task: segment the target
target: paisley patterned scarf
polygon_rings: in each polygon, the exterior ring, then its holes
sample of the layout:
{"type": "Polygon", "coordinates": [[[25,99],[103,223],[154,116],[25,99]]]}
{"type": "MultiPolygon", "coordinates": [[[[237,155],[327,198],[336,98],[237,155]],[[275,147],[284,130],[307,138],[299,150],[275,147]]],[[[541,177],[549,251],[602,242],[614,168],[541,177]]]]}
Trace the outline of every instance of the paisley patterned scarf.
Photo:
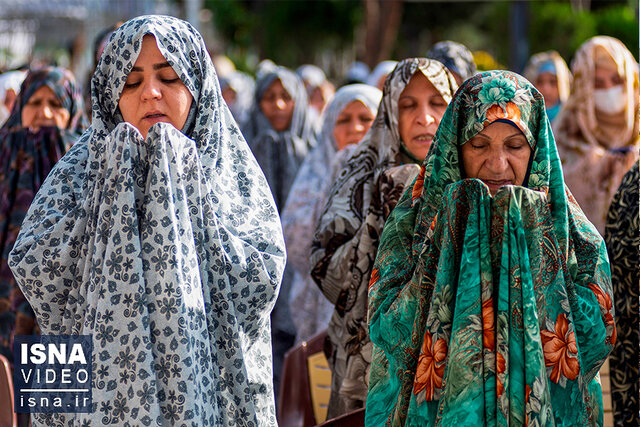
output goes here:
{"type": "Polygon", "coordinates": [[[329,193],[328,200],[318,224],[311,250],[312,276],[324,294],[336,307],[327,332],[331,345],[329,360],[333,375],[332,397],[329,406],[328,417],[336,416],[362,406],[366,398],[368,369],[372,346],[368,336],[366,317],[367,309],[367,287],[378,245],[378,240],[386,219],[408,183],[419,172],[418,161],[410,155],[400,138],[398,127],[398,99],[414,74],[421,71],[449,103],[457,87],[453,75],[439,62],[421,58],[412,58],[400,62],[386,80],[382,99],[373,125],[346,163],[329,193]]]}
{"type": "Polygon", "coordinates": [[[412,187],[403,196],[385,224],[369,288],[369,328],[374,347],[366,415],[366,425],[448,426],[453,425],[602,425],[602,394],[597,374],[616,340],[609,264],[604,241],[586,218],[564,184],[561,167],[541,94],[524,78],[508,71],[491,71],[476,75],[461,86],[444,115],[421,171],[412,187]],[[460,146],[496,120],[508,119],[522,131],[533,149],[527,186],[504,186],[491,198],[487,185],[476,179],[462,179],[460,146]]]}
{"type": "Polygon", "coordinates": [[[614,197],[608,214],[604,237],[610,259],[618,337],[610,358],[611,397],[613,410],[614,426],[619,427],[640,424],[638,409],[640,380],[639,375],[638,350],[640,346],[638,330],[639,322],[639,302],[640,262],[638,249],[640,245],[639,183],[640,179],[639,164],[638,162],[625,174],[618,190],[614,197]]]}
{"type": "Polygon", "coordinates": [[[93,414],[37,414],[36,425],[233,425],[276,425],[271,369],[270,313],[277,295],[284,266],[284,245],[279,218],[268,185],[221,95],[216,74],[201,35],[189,24],[173,17],[145,16],[130,20],[115,31],[105,49],[92,80],[93,119],[90,128],[54,168],[34,200],[10,258],[10,265],[45,334],[84,334],[93,335],[93,414]],[[138,130],[123,121],[117,105],[127,76],[135,63],[145,34],[154,35],[158,48],[193,96],[194,121],[183,134],[167,122],[153,125],[144,140],[138,130]]]}

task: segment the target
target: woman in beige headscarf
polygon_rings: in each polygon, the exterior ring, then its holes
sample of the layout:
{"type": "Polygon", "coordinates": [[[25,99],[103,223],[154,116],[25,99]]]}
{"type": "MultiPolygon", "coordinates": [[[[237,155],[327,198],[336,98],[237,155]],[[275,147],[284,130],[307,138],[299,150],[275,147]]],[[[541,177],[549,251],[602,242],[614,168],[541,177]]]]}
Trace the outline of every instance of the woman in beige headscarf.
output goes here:
{"type": "Polygon", "coordinates": [[[524,71],[524,76],[540,91],[544,98],[547,116],[552,124],[558,115],[562,107],[569,97],[572,78],[571,73],[566,63],[557,51],[551,50],[550,51],[542,52],[536,54],[531,57],[524,71]]]}
{"type": "Polygon", "coordinates": [[[565,181],[590,221],[603,233],[608,208],[624,174],[638,158],[639,137],[638,92],[638,67],[632,54],[619,40],[606,36],[596,36],[586,41],[576,52],[572,65],[574,80],[571,94],[555,124],[555,135],[563,166],[565,181]]]}

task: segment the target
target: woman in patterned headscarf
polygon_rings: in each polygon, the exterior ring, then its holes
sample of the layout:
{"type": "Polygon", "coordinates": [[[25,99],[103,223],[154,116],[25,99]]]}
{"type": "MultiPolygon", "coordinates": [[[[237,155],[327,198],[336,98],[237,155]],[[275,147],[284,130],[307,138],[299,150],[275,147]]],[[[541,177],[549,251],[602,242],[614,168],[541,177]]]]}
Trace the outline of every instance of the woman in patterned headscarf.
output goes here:
{"type": "Polygon", "coordinates": [[[447,425],[602,425],[602,394],[597,374],[616,341],[609,265],[604,242],[593,225],[588,221],[564,184],[561,167],[541,94],[524,78],[508,71],[490,71],[476,75],[462,85],[446,111],[430,151],[414,184],[406,191],[385,224],[369,288],[369,327],[374,346],[366,415],[366,425],[447,425]]]}
{"type": "Polygon", "coordinates": [[[563,105],[568,99],[572,80],[572,76],[566,63],[559,53],[554,50],[535,54],[530,59],[524,71],[524,76],[540,91],[544,98],[547,116],[552,123],[557,116],[563,105]]]}
{"type": "Polygon", "coordinates": [[[315,145],[313,138],[313,126],[308,117],[308,97],[301,79],[293,72],[283,67],[277,67],[257,77],[253,108],[245,127],[243,133],[266,177],[279,210],[283,209],[290,189],[299,168],[311,146],[315,145]]]}
{"type": "Polygon", "coordinates": [[[318,218],[326,201],[327,194],[338,170],[343,166],[341,153],[348,147],[354,147],[362,139],[370,127],[375,117],[382,94],[377,88],[361,84],[355,84],[341,87],[327,106],[322,118],[323,122],[317,145],[306,158],[297,176],[282,216],[282,221],[290,264],[296,269],[290,297],[292,318],[297,328],[297,341],[307,340],[327,327],[334,306],[322,295],[310,276],[310,248],[318,218]],[[342,127],[346,127],[345,131],[341,132],[342,127]]]}
{"type": "Polygon", "coordinates": [[[452,41],[442,41],[437,43],[427,52],[426,57],[432,59],[442,62],[452,73],[456,79],[458,85],[462,84],[466,79],[474,75],[477,71],[473,56],[470,50],[463,44],[452,41]]]}
{"type": "Polygon", "coordinates": [[[446,107],[457,87],[453,75],[439,62],[421,58],[412,58],[401,61],[387,79],[378,112],[371,129],[349,158],[329,193],[327,204],[317,226],[311,253],[312,276],[325,296],[335,307],[328,329],[329,342],[328,357],[332,372],[332,393],[327,417],[333,417],[363,406],[366,396],[371,349],[366,318],[367,308],[367,288],[378,244],[378,239],[387,217],[410,180],[416,176],[446,107]]]}
{"type": "Polygon", "coordinates": [[[640,385],[638,351],[640,346],[638,330],[639,324],[639,300],[640,266],[639,254],[640,240],[639,182],[640,178],[639,164],[637,161],[623,178],[622,183],[614,197],[608,215],[604,235],[611,264],[611,270],[618,337],[610,358],[610,376],[614,426],[618,427],[639,425],[639,389],[640,385]]]}
{"type": "Polygon", "coordinates": [[[0,224],[0,353],[13,361],[12,340],[13,335],[28,335],[37,331],[33,311],[18,288],[7,262],[9,253],[13,246],[26,213],[35,195],[53,166],[75,142],[87,126],[81,91],[72,73],[64,68],[46,67],[29,72],[23,83],[9,119],[0,130],[0,224]]]}
{"type": "Polygon", "coordinates": [[[629,50],[617,39],[606,36],[596,36],[586,41],[577,51],[572,62],[574,81],[569,98],[553,126],[566,182],[586,215],[602,235],[609,206],[624,174],[638,158],[638,150],[640,146],[639,126],[640,122],[638,65],[629,50]]]}
{"type": "Polygon", "coordinates": [[[272,386],[269,329],[269,315],[276,297],[284,265],[284,242],[275,204],[262,174],[221,95],[217,77],[201,36],[191,25],[174,17],[142,16],[129,21],[118,28],[107,45],[92,80],[93,121],[89,129],[52,171],[31,206],[9,261],[20,286],[33,308],[44,333],[93,335],[94,372],[92,413],[37,415],[38,425],[101,425],[105,424],[276,425],[272,386]]]}

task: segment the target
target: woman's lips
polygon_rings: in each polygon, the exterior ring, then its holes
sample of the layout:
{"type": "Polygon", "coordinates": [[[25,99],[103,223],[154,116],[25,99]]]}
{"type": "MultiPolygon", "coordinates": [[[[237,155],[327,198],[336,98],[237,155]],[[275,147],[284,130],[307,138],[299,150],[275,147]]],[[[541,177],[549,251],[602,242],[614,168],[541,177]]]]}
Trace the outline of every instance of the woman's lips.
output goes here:
{"type": "Polygon", "coordinates": [[[433,140],[434,135],[430,134],[422,134],[416,136],[412,138],[413,141],[419,144],[430,144],[433,140]]]}
{"type": "Polygon", "coordinates": [[[164,114],[160,112],[150,112],[152,113],[147,113],[143,118],[142,120],[148,123],[155,123],[159,122],[166,121],[167,116],[164,114]]]}
{"type": "Polygon", "coordinates": [[[56,126],[56,124],[55,120],[51,119],[38,119],[40,120],[35,120],[33,124],[32,123],[32,127],[39,127],[56,126]]]}

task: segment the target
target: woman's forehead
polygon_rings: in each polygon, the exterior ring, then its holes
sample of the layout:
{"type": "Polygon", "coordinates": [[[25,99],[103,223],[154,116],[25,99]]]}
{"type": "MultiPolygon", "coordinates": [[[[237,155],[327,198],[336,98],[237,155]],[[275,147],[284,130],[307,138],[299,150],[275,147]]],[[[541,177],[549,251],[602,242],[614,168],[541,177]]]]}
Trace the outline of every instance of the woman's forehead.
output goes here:
{"type": "Polygon", "coordinates": [[[141,48],[135,63],[134,62],[134,67],[140,66],[143,63],[159,64],[167,62],[167,60],[158,47],[156,39],[153,35],[149,34],[145,34],[143,38],[141,48]]]}
{"type": "Polygon", "coordinates": [[[57,99],[57,96],[51,87],[50,87],[45,83],[43,83],[35,90],[33,92],[30,96],[31,99],[35,96],[40,97],[56,97],[57,99]]]}

